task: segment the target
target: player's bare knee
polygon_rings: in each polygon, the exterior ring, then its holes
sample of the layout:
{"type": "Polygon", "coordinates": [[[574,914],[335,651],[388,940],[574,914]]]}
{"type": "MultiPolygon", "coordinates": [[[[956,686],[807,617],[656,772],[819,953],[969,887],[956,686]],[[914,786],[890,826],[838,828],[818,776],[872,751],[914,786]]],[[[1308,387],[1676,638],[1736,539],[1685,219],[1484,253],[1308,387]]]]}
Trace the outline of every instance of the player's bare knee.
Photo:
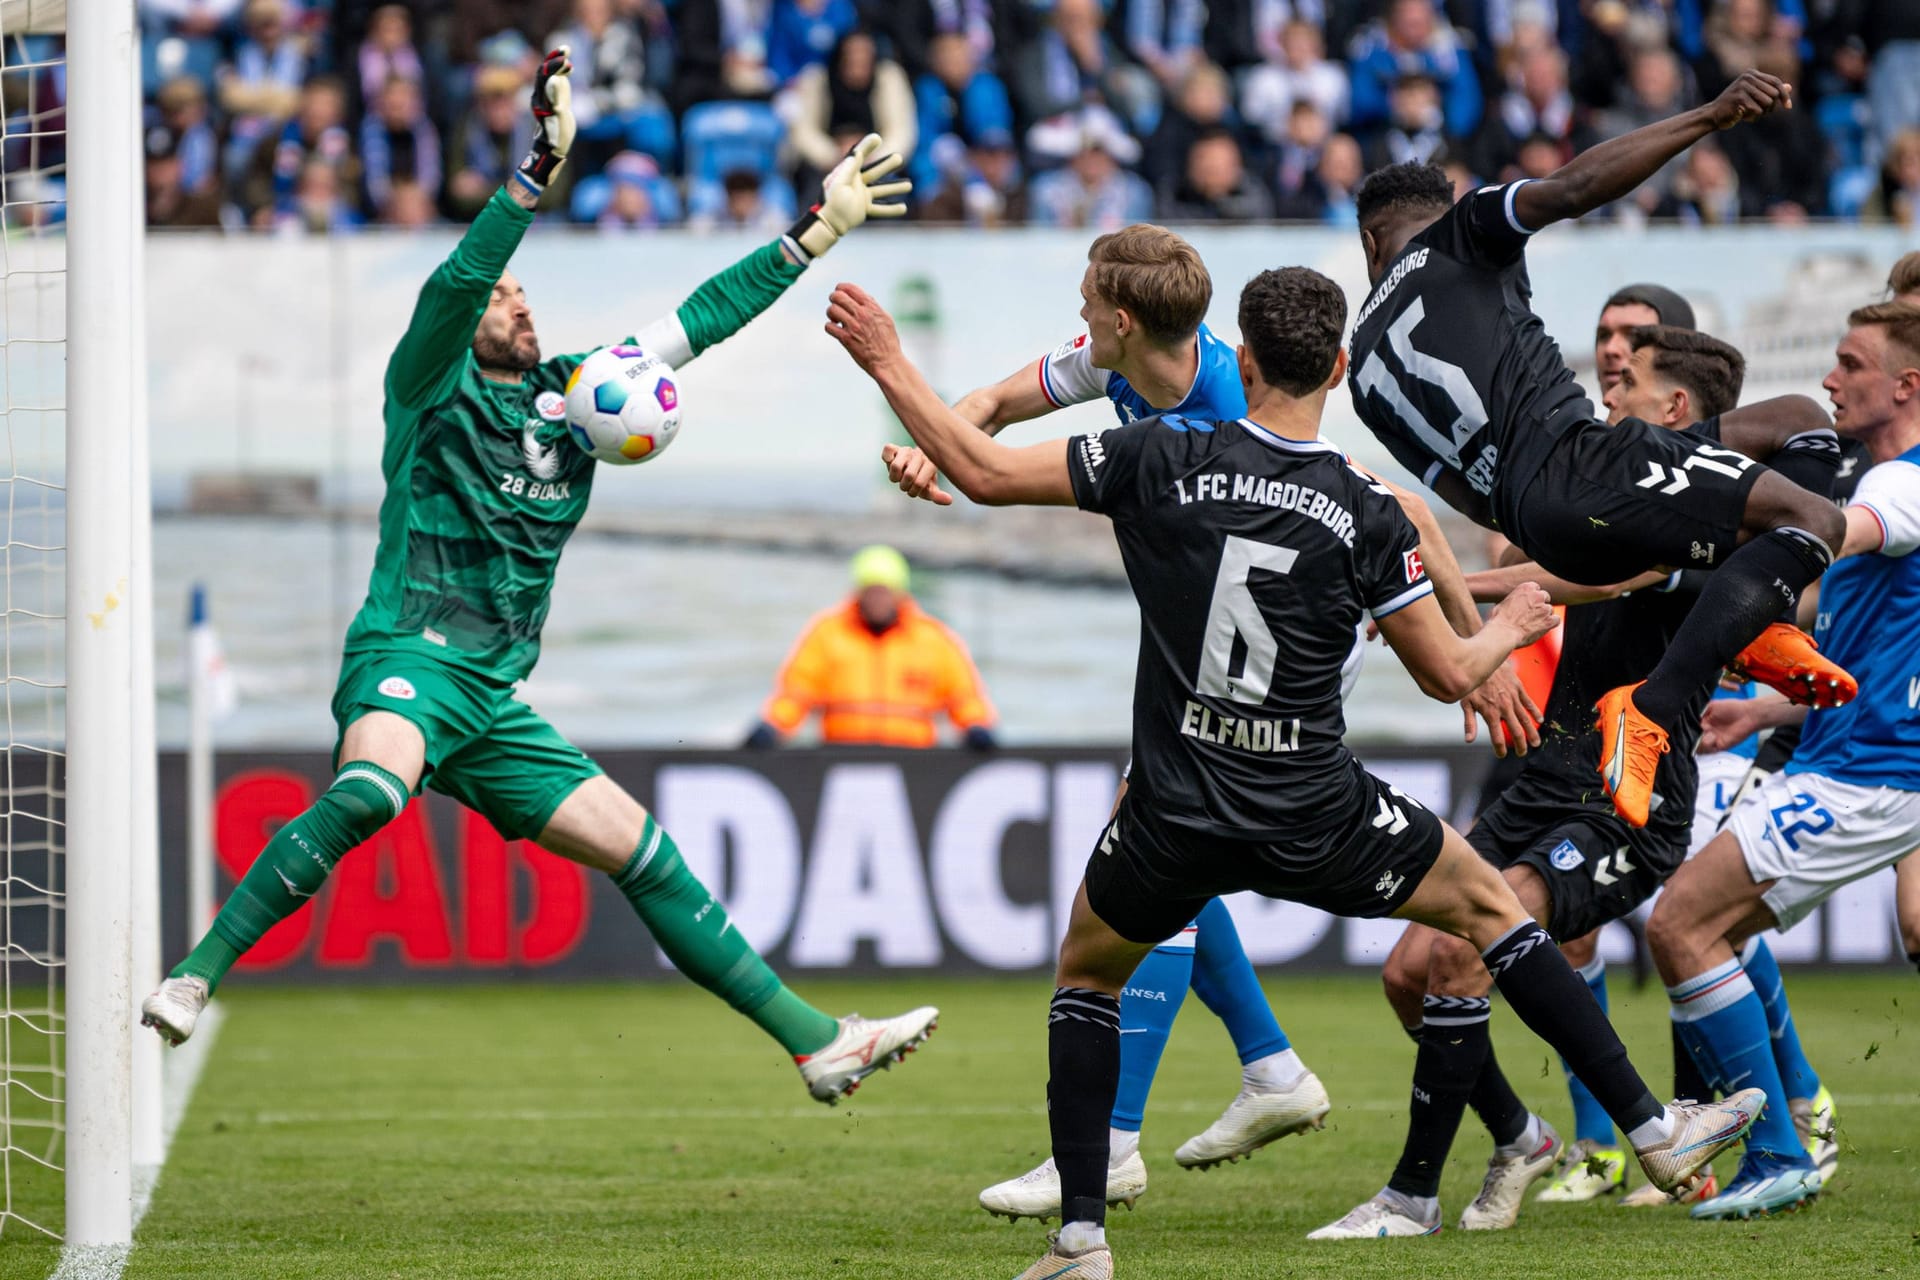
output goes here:
{"type": "Polygon", "coordinates": [[[1598,932],[1596,931],[1562,944],[1561,950],[1569,965],[1577,969],[1591,964],[1598,954],[1598,932]]]}

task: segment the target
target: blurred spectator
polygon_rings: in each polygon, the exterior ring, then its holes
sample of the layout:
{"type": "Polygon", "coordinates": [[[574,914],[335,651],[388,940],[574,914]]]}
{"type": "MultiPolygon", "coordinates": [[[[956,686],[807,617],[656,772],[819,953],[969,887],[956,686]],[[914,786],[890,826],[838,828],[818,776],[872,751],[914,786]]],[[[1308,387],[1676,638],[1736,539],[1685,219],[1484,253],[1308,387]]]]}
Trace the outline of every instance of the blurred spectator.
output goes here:
{"type": "Polygon", "coordinates": [[[537,57],[532,48],[533,41],[562,24],[570,7],[570,0],[452,0],[449,20],[445,25],[449,59],[455,66],[504,65],[496,47],[488,48],[500,35],[510,33],[518,38],[530,56],[537,57]]]}
{"type": "Polygon", "coordinates": [[[938,744],[937,717],[949,718],[968,746],[983,750],[995,746],[992,729],[996,716],[964,644],[953,632],[921,610],[909,593],[910,578],[907,560],[891,547],[868,546],[852,559],[853,596],[811,620],[778,672],[775,689],[745,743],[748,747],[772,747],[818,712],[823,743],[923,748],[938,744]]]}
{"type": "Polygon", "coordinates": [[[412,18],[405,4],[389,3],[376,7],[370,18],[367,33],[358,50],[356,60],[359,98],[362,103],[374,103],[389,80],[395,78],[410,80],[422,85],[426,84],[426,73],[413,42],[412,18]]]}
{"type": "Polygon", "coordinates": [[[724,174],[721,181],[723,201],[719,209],[701,213],[689,219],[691,224],[703,230],[720,229],[774,231],[783,229],[788,219],[787,211],[773,205],[767,197],[767,178],[751,169],[733,169],[724,174]]]}
{"type": "Polygon", "coordinates": [[[609,192],[606,204],[593,221],[602,231],[627,231],[656,228],[671,222],[678,213],[661,198],[659,166],[651,157],[635,152],[626,152],[615,156],[606,169],[609,192]]]}
{"type": "Polygon", "coordinates": [[[145,161],[144,174],[147,225],[151,227],[217,227],[221,221],[221,202],[214,190],[192,190],[185,182],[184,137],[167,125],[160,123],[147,128],[144,140],[145,161]]]}
{"type": "Polygon", "coordinates": [[[137,0],[142,32],[142,68],[149,84],[186,74],[210,87],[221,55],[221,36],[238,18],[244,0],[137,0]]]}
{"type": "Polygon", "coordinates": [[[776,85],[786,85],[807,68],[824,63],[843,36],[854,28],[859,16],[851,0],[774,0],[767,38],[767,67],[776,85]]]}
{"type": "Polygon", "coordinates": [[[294,113],[305,77],[307,61],[303,44],[290,30],[286,0],[248,0],[244,15],[246,35],[236,52],[233,64],[220,77],[220,103],[230,120],[226,167],[229,175],[237,175],[246,168],[257,145],[278,123],[294,113]]]}
{"type": "Polygon", "coordinates": [[[1850,37],[1857,37],[1870,64],[1866,84],[1876,142],[1881,151],[1890,149],[1891,140],[1902,131],[1920,125],[1920,5],[1911,0],[1839,0],[1836,26],[1850,37]]]}
{"type": "Polygon", "coordinates": [[[1154,132],[1145,141],[1141,168],[1148,182],[1162,190],[1181,180],[1192,144],[1201,134],[1232,123],[1232,84],[1223,70],[1209,62],[1196,62],[1190,67],[1171,102],[1167,105],[1154,132]]]}
{"type": "Polygon", "coordinates": [[[1561,164],[1598,140],[1594,131],[1586,124],[1568,88],[1566,56],[1557,45],[1542,43],[1526,49],[1515,58],[1516,86],[1503,94],[1494,113],[1485,121],[1476,142],[1476,168],[1498,180],[1506,167],[1516,161],[1520,140],[1544,136],[1558,144],[1561,164]]]}
{"type": "Polygon", "coordinates": [[[1559,140],[1543,133],[1536,133],[1523,140],[1515,152],[1513,160],[1506,171],[1513,178],[1547,178],[1565,162],[1564,150],[1559,140]]]}
{"type": "Polygon", "coordinates": [[[676,13],[677,61],[671,101],[678,114],[699,103],[730,99],[764,100],[776,85],[767,65],[767,37],[771,10],[769,0],[683,0],[676,13]]]}
{"type": "Polygon", "coordinates": [[[1314,173],[1301,190],[1281,202],[1276,215],[1282,219],[1317,222],[1350,229],[1358,225],[1354,194],[1365,174],[1361,150],[1356,140],[1346,133],[1335,133],[1328,138],[1314,173]]]}
{"type": "Polygon", "coordinates": [[[1218,127],[1201,133],[1188,153],[1185,176],[1164,203],[1165,218],[1178,221],[1264,221],[1272,218],[1275,204],[1269,191],[1247,175],[1241,148],[1229,129],[1218,127]]]}
{"type": "MultiPolygon", "coordinates": [[[[1684,68],[1676,54],[1666,47],[1645,47],[1630,54],[1625,90],[1616,98],[1614,107],[1598,116],[1597,131],[1604,138],[1616,137],[1676,114],[1691,105],[1684,68]]],[[[1674,180],[1684,166],[1684,157],[1675,157],[1621,203],[1641,217],[1652,212],[1669,194],[1674,180]]]]}
{"type": "Polygon", "coordinates": [[[1708,57],[1701,61],[1702,91],[1708,97],[1716,95],[1745,70],[1757,66],[1769,52],[1784,52],[1791,56],[1799,35],[1798,24],[1781,17],[1771,0],[1715,0],[1703,30],[1708,57]]]}
{"type": "Polygon", "coordinates": [[[502,66],[483,69],[476,80],[474,101],[465,120],[457,127],[446,205],[456,219],[471,219],[512,172],[532,143],[532,125],[525,98],[529,83],[516,71],[502,66]]]}
{"type": "Polygon", "coordinates": [[[302,170],[308,161],[315,158],[343,172],[348,190],[353,190],[359,176],[351,138],[346,126],[346,95],[344,83],[331,75],[316,75],[301,89],[297,113],[281,128],[275,146],[261,148],[241,192],[241,203],[250,216],[265,206],[286,207],[292,200],[302,170]]]}
{"type": "Polygon", "coordinates": [[[348,184],[343,182],[339,168],[322,158],[312,157],[301,166],[290,201],[272,210],[261,210],[256,222],[284,232],[329,233],[357,229],[362,220],[350,201],[348,184]]]}
{"type": "Polygon", "coordinates": [[[146,23],[157,28],[163,35],[190,38],[215,36],[239,14],[244,0],[138,0],[139,14],[146,23]]]}
{"type": "Polygon", "coordinates": [[[1285,134],[1274,151],[1273,186],[1281,204],[1286,205],[1299,197],[1319,166],[1322,153],[1332,131],[1330,122],[1314,103],[1304,100],[1295,101],[1289,113],[1285,134]]]}
{"type": "Polygon", "coordinates": [[[1651,49],[1673,49],[1685,63],[1701,56],[1701,0],[1674,3],[1670,0],[1579,0],[1585,22],[1576,46],[1570,80],[1575,99],[1592,109],[1603,110],[1616,106],[1618,91],[1628,82],[1630,65],[1636,53],[1651,49]]]}
{"type": "Polygon", "coordinates": [[[1906,130],[1893,138],[1881,167],[1879,188],[1869,199],[1862,212],[1863,220],[1890,222],[1910,230],[1920,224],[1916,217],[1920,212],[1920,128],[1906,130]]]}
{"type": "MultiPolygon", "coordinates": [[[[602,157],[627,148],[671,158],[673,126],[663,98],[645,87],[646,51],[638,28],[630,19],[615,19],[614,0],[573,0],[571,22],[549,34],[544,44],[550,49],[568,46],[573,67],[573,100],[580,140],[602,157]]],[[[596,156],[585,157],[590,167],[596,156]]]]}
{"type": "Polygon", "coordinates": [[[1389,118],[1385,127],[1375,132],[1363,151],[1366,167],[1370,170],[1391,164],[1410,162],[1438,162],[1449,145],[1444,131],[1445,119],[1439,85],[1424,72],[1416,70],[1402,75],[1394,84],[1389,99],[1389,118]]]}
{"type": "Polygon", "coordinates": [[[1140,150],[1138,142],[1104,109],[1090,108],[1079,116],[1079,149],[1069,166],[1040,175],[1030,185],[1029,200],[1032,219],[1042,225],[1111,230],[1151,217],[1153,205],[1152,189],[1142,178],[1121,166],[1138,161],[1140,150]]]}
{"type": "MultiPolygon", "coordinates": [[[[1004,129],[987,129],[951,163],[939,162],[943,178],[937,193],[921,206],[921,215],[926,221],[970,224],[983,227],[1018,225],[1027,220],[1028,209],[1021,168],[1011,132],[1004,129]]],[[[950,134],[934,144],[951,152],[956,143],[950,134]]]]}
{"type": "Polygon", "coordinates": [[[219,178],[219,141],[210,120],[206,93],[199,81],[190,76],[180,76],[166,82],[157,93],[154,114],[158,123],[175,136],[172,159],[179,165],[179,184],[189,194],[217,190],[219,178]]]}
{"type": "Polygon", "coordinates": [[[795,183],[802,191],[816,191],[822,178],[866,133],[879,132],[888,150],[911,162],[919,138],[913,93],[904,70],[893,60],[880,58],[873,35],[857,28],[842,35],[826,62],[806,67],[793,82],[788,103],[788,140],[802,163],[795,183]]]}
{"type": "Polygon", "coordinates": [[[1655,210],[1655,217],[1676,219],[1690,225],[1731,225],[1760,212],[1750,194],[1742,189],[1737,173],[1716,140],[1710,137],[1695,144],[1686,154],[1682,171],[1676,176],[1671,193],[1655,210]]]}
{"type": "MultiPolygon", "coordinates": [[[[1749,193],[1762,212],[1774,220],[1794,222],[1825,212],[1831,164],[1829,144],[1813,112],[1797,100],[1794,110],[1776,111],[1719,136],[1744,190],[1749,193]]],[[[1781,41],[1762,50],[1756,68],[1796,85],[1802,83],[1801,64],[1793,45],[1781,41]]]]}
{"type": "Polygon", "coordinates": [[[1408,74],[1425,74],[1438,88],[1444,112],[1444,133],[1454,137],[1470,137],[1479,124],[1483,104],[1478,78],[1452,27],[1440,19],[1431,0],[1391,0],[1385,18],[1356,37],[1351,57],[1351,123],[1358,129],[1381,126],[1389,120],[1392,87],[1408,74]]]}
{"type": "Polygon", "coordinates": [[[442,156],[439,136],[426,114],[421,88],[415,81],[396,76],[385,81],[374,107],[362,123],[360,155],[368,207],[382,221],[396,180],[409,180],[437,196],[442,182],[442,156]]]}
{"type": "Polygon", "coordinates": [[[1023,30],[1021,38],[1004,50],[1003,74],[1021,120],[1043,122],[1067,115],[1086,105],[1102,104],[1133,127],[1149,124],[1159,102],[1151,77],[1131,73],[1105,33],[1105,17],[1098,0],[1055,0],[1051,8],[1040,13],[1029,10],[1026,22],[1039,17],[1039,28],[1023,30]]]}
{"type": "Polygon", "coordinates": [[[953,136],[963,143],[974,143],[988,134],[1009,135],[1015,121],[1005,85],[995,76],[981,68],[976,44],[959,30],[934,35],[927,46],[928,68],[915,83],[919,144],[908,167],[917,187],[916,196],[932,196],[940,177],[933,158],[933,145],[943,136],[953,136]]]}
{"type": "Polygon", "coordinates": [[[1128,0],[1124,14],[1126,50],[1129,54],[1155,76],[1164,90],[1170,92],[1183,83],[1192,67],[1204,59],[1203,46],[1204,29],[1209,18],[1209,8],[1205,0],[1128,0]]]}
{"type": "Polygon", "coordinates": [[[416,180],[403,178],[393,182],[387,199],[381,207],[379,219],[381,225],[397,229],[415,230],[432,226],[439,220],[433,192],[416,180]]]}
{"type": "Polygon", "coordinates": [[[997,42],[995,0],[879,0],[861,6],[867,22],[892,48],[893,54],[914,81],[934,71],[935,45],[941,36],[956,36],[967,45],[973,66],[988,68],[993,62],[997,42]]]}
{"type": "Polygon", "coordinates": [[[1248,125],[1259,128],[1270,142],[1279,143],[1287,134],[1294,105],[1302,100],[1311,103],[1330,124],[1343,123],[1348,114],[1349,83],[1346,68],[1327,59],[1319,27],[1299,20],[1287,22],[1274,49],[1275,56],[1250,69],[1242,82],[1241,115],[1248,125]]]}

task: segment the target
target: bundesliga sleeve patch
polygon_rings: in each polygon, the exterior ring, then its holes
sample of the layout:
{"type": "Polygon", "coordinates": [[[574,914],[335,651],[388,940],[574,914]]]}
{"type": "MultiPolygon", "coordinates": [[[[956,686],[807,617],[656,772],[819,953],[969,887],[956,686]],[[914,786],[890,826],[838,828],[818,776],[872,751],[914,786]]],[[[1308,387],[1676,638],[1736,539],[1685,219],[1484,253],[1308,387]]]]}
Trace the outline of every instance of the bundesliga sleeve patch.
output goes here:
{"type": "Polygon", "coordinates": [[[1406,582],[1410,584],[1417,582],[1424,576],[1424,567],[1418,550],[1414,549],[1403,552],[1403,565],[1406,582]]]}

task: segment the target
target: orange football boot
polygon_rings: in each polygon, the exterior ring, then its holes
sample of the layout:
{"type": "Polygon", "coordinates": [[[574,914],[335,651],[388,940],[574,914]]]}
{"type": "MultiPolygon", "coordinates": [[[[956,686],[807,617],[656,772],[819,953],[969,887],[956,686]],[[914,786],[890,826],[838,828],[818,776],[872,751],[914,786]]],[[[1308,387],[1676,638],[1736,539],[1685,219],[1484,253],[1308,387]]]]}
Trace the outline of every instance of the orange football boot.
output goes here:
{"type": "Polygon", "coordinates": [[[1819,654],[1815,641],[1798,627],[1774,621],[1730,663],[1728,669],[1739,677],[1767,685],[1795,703],[1820,708],[1838,707],[1851,701],[1858,692],[1857,682],[1848,672],[1819,654]]]}
{"type": "Polygon", "coordinates": [[[1601,734],[1599,773],[1619,815],[1633,827],[1644,827],[1648,819],[1656,772],[1660,759],[1669,749],[1669,734],[1637,710],[1632,701],[1633,694],[1644,682],[1615,688],[1601,697],[1596,704],[1597,726],[1601,734]]]}

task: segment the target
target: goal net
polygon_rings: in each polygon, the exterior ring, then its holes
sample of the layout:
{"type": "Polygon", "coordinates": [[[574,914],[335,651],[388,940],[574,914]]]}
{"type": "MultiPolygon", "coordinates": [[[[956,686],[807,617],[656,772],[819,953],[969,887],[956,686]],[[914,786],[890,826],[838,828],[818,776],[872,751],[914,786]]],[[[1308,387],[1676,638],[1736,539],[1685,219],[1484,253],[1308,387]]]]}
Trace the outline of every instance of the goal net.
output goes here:
{"type": "Polygon", "coordinates": [[[5,291],[0,331],[0,529],[4,559],[0,573],[0,712],[6,739],[0,784],[0,1113],[0,1233],[59,1233],[62,1221],[65,1101],[63,981],[64,939],[65,347],[65,4],[8,0],[0,8],[0,287],[5,291]]]}

